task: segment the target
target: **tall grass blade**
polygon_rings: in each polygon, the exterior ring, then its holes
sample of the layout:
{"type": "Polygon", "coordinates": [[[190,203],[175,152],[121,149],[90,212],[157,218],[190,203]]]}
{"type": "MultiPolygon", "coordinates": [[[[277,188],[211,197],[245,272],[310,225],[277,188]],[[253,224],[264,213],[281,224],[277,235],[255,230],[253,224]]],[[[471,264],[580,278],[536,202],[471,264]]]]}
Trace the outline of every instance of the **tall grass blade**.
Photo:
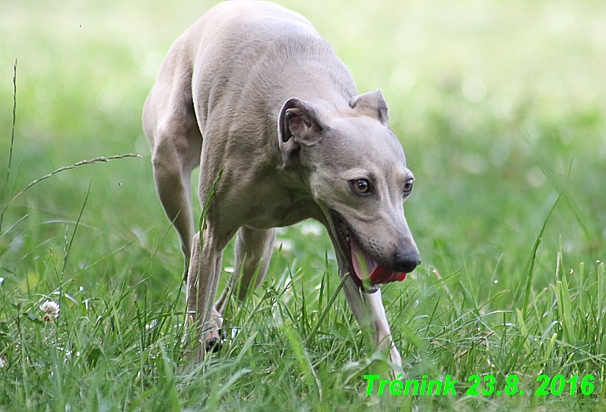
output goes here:
{"type": "Polygon", "coordinates": [[[556,176],[552,169],[548,167],[539,154],[539,150],[532,144],[528,131],[524,128],[528,144],[529,144],[532,150],[533,157],[543,173],[549,180],[552,185],[564,198],[570,209],[573,213],[578,223],[583,230],[588,243],[592,243],[592,235],[586,223],[586,219],[583,218],[581,207],[576,202],[566,189],[571,173],[574,159],[571,159],[567,172],[566,178],[564,182],[556,176]]]}
{"type": "Polygon", "coordinates": [[[304,377],[307,387],[310,392],[314,392],[314,385],[320,399],[322,398],[322,386],[315,372],[307,354],[303,346],[303,343],[298,333],[291,324],[287,322],[284,325],[284,329],[291,347],[304,377]]]}
{"type": "Polygon", "coordinates": [[[214,399],[217,401],[228,391],[229,391],[234,384],[243,376],[247,374],[252,372],[252,370],[248,368],[243,368],[234,373],[230,378],[214,395],[214,399]]]}
{"type": "Polygon", "coordinates": [[[347,279],[351,275],[347,272],[342,278],[334,293],[332,295],[324,310],[321,315],[313,329],[309,332],[306,342],[313,342],[314,335],[316,334],[330,310],[340,291],[343,287],[347,279]]]}
{"type": "Polygon", "coordinates": [[[107,157],[103,156],[88,160],[84,160],[80,161],[68,166],[61,167],[52,172],[37,179],[31,182],[23,189],[13,197],[9,203],[13,202],[16,198],[35,185],[55,175],[64,171],[74,169],[84,165],[90,165],[98,163],[106,163],[114,160],[128,158],[141,158],[141,154],[134,154],[130,153],[128,154],[116,155],[107,157]]]}
{"type": "Polygon", "coordinates": [[[579,263],[579,269],[577,277],[577,284],[579,285],[578,302],[578,308],[582,311],[586,311],[586,294],[587,288],[584,270],[584,262],[579,263]]]}
{"type": "Polygon", "coordinates": [[[596,315],[597,327],[597,334],[599,353],[606,353],[606,340],[605,336],[606,330],[606,321],[605,317],[606,309],[605,305],[606,293],[606,284],[605,267],[603,262],[599,262],[597,270],[598,294],[598,298],[596,315]]]}
{"type": "Polygon", "coordinates": [[[251,336],[249,336],[240,350],[240,353],[237,355],[235,363],[240,363],[242,359],[245,355],[250,349],[253,345],[257,336],[259,333],[258,331],[254,331],[251,336]]]}
{"type": "Polygon", "coordinates": [[[575,342],[573,330],[574,330],[574,325],[571,314],[571,305],[570,298],[566,276],[564,275],[562,280],[556,281],[554,288],[558,311],[558,315],[563,332],[563,337],[566,342],[573,345],[575,342]]]}
{"type": "Polygon", "coordinates": [[[224,170],[221,168],[209,191],[208,195],[207,195],[202,208],[201,215],[198,226],[198,229],[200,233],[200,245],[202,245],[203,230],[205,226],[209,211],[210,205],[222,176],[224,170]]]}
{"type": "Polygon", "coordinates": [[[175,383],[175,379],[172,366],[170,361],[163,347],[160,343],[160,349],[163,368],[165,380],[166,380],[165,384],[166,386],[165,390],[167,393],[171,408],[171,412],[180,412],[182,409],[179,402],[177,390],[175,383]]]}
{"type": "Polygon", "coordinates": [[[528,261],[526,267],[526,282],[524,292],[524,299],[522,309],[522,315],[525,319],[528,306],[534,274],[534,268],[536,261],[536,257],[539,245],[540,245],[542,237],[550,217],[554,211],[560,200],[563,192],[560,192],[546,216],[543,222],[542,226],[536,239],[528,261]]]}
{"type": "Polygon", "coordinates": [[[603,262],[599,262],[597,270],[598,292],[598,302],[597,300],[598,314],[601,316],[605,311],[606,283],[604,264],[603,262]]]}
{"type": "Polygon", "coordinates": [[[17,61],[16,59],[13,68],[13,99],[12,118],[11,137],[9,149],[9,155],[6,176],[4,200],[3,210],[0,213],[0,236],[2,233],[2,229],[5,211],[6,211],[8,203],[7,204],[8,198],[12,192],[9,193],[8,187],[10,179],[10,174],[12,163],[15,133],[16,123],[17,92],[17,61]]]}
{"type": "Polygon", "coordinates": [[[63,279],[68,262],[70,253],[76,234],[80,222],[85,208],[87,204],[92,184],[92,181],[89,181],[89,184],[85,198],[74,226],[74,229],[65,250],[64,254],[62,267],[61,272],[61,283],[63,283],[63,279]]]}
{"type": "Polygon", "coordinates": [[[524,340],[524,347],[527,353],[530,354],[531,352],[531,348],[529,342],[529,335],[524,316],[523,312],[516,308],[516,312],[518,323],[520,330],[522,336],[524,340]]]}
{"type": "Polygon", "coordinates": [[[551,354],[552,354],[557,336],[557,333],[554,332],[551,337],[547,346],[544,352],[543,359],[543,363],[547,363],[551,358],[551,354]]]}

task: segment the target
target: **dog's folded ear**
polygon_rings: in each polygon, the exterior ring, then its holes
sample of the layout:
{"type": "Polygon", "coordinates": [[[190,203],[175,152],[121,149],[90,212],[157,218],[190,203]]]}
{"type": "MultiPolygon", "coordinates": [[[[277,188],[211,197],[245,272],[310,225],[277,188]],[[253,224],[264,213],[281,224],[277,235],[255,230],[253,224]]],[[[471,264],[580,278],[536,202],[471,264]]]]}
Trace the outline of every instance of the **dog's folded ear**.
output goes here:
{"type": "Polygon", "coordinates": [[[354,97],[350,100],[349,104],[351,108],[359,112],[363,115],[376,118],[381,121],[381,123],[388,127],[388,111],[386,102],[380,90],[368,92],[354,97]]]}
{"type": "Polygon", "coordinates": [[[289,163],[290,155],[302,146],[312,146],[318,143],[321,138],[323,131],[328,127],[321,119],[313,104],[297,98],[291,98],[285,102],[280,111],[278,123],[278,135],[279,145],[282,156],[282,168],[286,167],[289,163]]]}

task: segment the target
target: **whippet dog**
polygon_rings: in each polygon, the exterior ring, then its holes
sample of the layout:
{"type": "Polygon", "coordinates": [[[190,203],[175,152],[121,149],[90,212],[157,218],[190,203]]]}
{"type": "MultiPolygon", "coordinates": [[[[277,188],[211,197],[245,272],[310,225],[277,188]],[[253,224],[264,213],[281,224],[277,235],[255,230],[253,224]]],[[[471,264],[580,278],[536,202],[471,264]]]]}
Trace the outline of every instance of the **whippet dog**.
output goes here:
{"type": "Polygon", "coordinates": [[[215,306],[223,250],[236,233],[236,261],[231,284],[239,282],[239,298],[245,297],[253,277],[259,285],[268,268],[276,229],[311,218],[325,225],[337,255],[339,277],[347,276],[342,289],[360,327],[369,329],[380,350],[389,350],[392,363],[401,366],[401,357],[392,339],[381,297],[380,285],[401,280],[420,263],[419,254],[403,213],[403,204],[413,188],[413,173],[408,169],[402,147],[388,126],[388,109],[380,90],[359,94],[347,68],[309,22],[300,15],[270,3],[240,0],[224,2],[212,8],[172,45],[143,109],[143,126],[151,147],[155,183],[163,208],[179,234],[185,259],[188,317],[200,339],[194,356],[200,361],[208,348],[219,341],[226,292],[215,306]],[[195,228],[191,203],[190,174],[200,165],[198,197],[204,209],[204,226],[195,228]]]}

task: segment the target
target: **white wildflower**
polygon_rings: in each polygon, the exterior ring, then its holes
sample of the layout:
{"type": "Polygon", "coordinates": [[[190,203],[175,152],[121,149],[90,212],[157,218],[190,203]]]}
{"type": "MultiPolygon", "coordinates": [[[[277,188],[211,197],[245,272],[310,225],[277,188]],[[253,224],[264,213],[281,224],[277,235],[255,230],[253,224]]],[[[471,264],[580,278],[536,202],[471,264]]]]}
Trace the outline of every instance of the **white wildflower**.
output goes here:
{"type": "Polygon", "coordinates": [[[41,305],[40,308],[41,311],[45,312],[44,316],[43,314],[43,320],[46,322],[51,322],[59,316],[60,309],[60,305],[57,303],[53,301],[47,301],[41,305]]]}
{"type": "Polygon", "coordinates": [[[7,366],[7,361],[5,357],[1,356],[0,357],[0,368],[3,368],[7,366]]]}
{"type": "Polygon", "coordinates": [[[154,328],[158,325],[158,321],[159,320],[155,319],[150,323],[145,325],[145,328],[146,330],[150,330],[154,328]]]}

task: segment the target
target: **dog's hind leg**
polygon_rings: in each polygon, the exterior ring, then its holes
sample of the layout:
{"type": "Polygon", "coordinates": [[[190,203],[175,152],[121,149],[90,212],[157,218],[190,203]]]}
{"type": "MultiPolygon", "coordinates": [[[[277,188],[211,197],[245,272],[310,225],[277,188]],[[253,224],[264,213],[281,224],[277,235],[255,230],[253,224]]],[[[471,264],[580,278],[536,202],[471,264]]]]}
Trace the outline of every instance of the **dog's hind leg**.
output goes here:
{"type": "Polygon", "coordinates": [[[189,165],[181,160],[178,156],[171,154],[167,156],[165,152],[172,152],[172,149],[166,147],[171,143],[161,143],[156,149],[153,157],[154,175],[157,191],[163,207],[169,220],[172,222],[180,237],[182,249],[185,260],[185,269],[186,271],[191,254],[192,242],[194,230],[190,183],[190,178],[193,167],[190,162],[189,165]],[[160,151],[164,154],[157,155],[160,151]]]}
{"type": "Polygon", "coordinates": [[[156,112],[144,116],[144,124],[152,152],[152,159],[154,178],[159,198],[167,216],[178,232],[185,260],[185,276],[190,258],[194,231],[194,223],[192,209],[192,197],[190,182],[192,170],[199,165],[202,141],[202,137],[198,129],[191,109],[186,107],[180,108],[166,107],[162,105],[157,109],[158,101],[148,101],[146,105],[147,114],[156,108],[156,112]]]}
{"type": "Polygon", "coordinates": [[[212,350],[214,346],[220,343],[220,337],[219,332],[222,325],[222,317],[215,309],[213,304],[216,293],[219,277],[221,270],[222,252],[226,242],[218,242],[209,224],[204,230],[202,240],[199,233],[194,236],[193,241],[192,257],[187,278],[186,302],[188,323],[194,327],[194,332],[200,344],[195,345],[195,361],[199,362],[204,359],[206,351],[212,350]]]}
{"type": "Polygon", "coordinates": [[[230,296],[235,286],[238,293],[238,297],[241,302],[246,297],[250,287],[251,282],[255,281],[253,288],[256,288],[262,281],[267,271],[272,253],[275,236],[275,229],[255,229],[244,226],[238,230],[235,249],[235,263],[234,272],[216,305],[218,312],[222,314],[226,306],[230,296]]]}

